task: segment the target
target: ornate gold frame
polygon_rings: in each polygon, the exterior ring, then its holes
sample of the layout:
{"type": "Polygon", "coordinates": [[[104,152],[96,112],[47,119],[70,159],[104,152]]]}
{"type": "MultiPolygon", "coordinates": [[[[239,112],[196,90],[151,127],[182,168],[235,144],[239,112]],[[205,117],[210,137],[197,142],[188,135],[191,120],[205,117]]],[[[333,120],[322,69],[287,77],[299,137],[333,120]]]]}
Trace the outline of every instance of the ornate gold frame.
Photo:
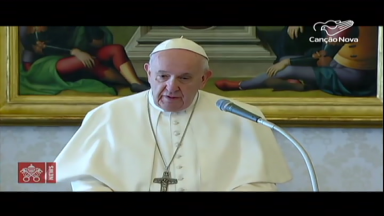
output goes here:
{"type": "MultiPolygon", "coordinates": [[[[2,26],[0,32],[0,125],[36,125],[40,126],[47,125],[79,125],[87,112],[101,104],[116,98],[112,97],[46,96],[28,96],[18,95],[19,83],[19,47],[18,26],[2,26]]],[[[379,92],[376,98],[233,98],[238,100],[259,106],[265,114],[268,119],[282,126],[289,126],[296,127],[300,126],[319,127],[382,127],[383,117],[383,104],[382,100],[383,78],[383,62],[382,58],[383,34],[383,27],[381,26],[379,32],[379,57],[378,84],[379,92]]]]}

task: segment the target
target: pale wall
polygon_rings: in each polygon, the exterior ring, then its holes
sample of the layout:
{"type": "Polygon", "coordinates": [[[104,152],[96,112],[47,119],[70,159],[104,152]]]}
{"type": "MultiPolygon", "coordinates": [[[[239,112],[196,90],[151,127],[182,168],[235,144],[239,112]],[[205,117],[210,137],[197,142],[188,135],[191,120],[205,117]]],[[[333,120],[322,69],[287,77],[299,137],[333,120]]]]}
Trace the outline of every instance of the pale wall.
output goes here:
{"type": "MultiPolygon", "coordinates": [[[[305,147],[311,155],[318,174],[320,189],[328,191],[383,191],[383,129],[328,129],[306,128],[287,128],[305,147]]],[[[53,161],[62,148],[75,132],[78,127],[0,127],[0,191],[42,191],[46,190],[55,191],[65,191],[70,189],[68,184],[18,184],[17,181],[18,172],[17,167],[17,162],[28,161],[53,161]]],[[[310,190],[310,183],[305,164],[303,160],[296,149],[280,136],[278,136],[294,174],[294,181],[280,186],[281,190],[292,191],[301,191],[310,190]]]]}

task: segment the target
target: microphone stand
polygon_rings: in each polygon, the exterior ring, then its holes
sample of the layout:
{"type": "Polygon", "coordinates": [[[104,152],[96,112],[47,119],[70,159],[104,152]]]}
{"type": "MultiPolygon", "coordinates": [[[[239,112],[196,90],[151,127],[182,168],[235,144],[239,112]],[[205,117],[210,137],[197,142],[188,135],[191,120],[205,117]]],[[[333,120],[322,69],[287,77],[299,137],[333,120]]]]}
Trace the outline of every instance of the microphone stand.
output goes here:
{"type": "Polygon", "coordinates": [[[264,119],[260,118],[255,118],[257,119],[252,119],[258,123],[270,128],[278,132],[283,135],[283,136],[294,144],[294,145],[299,151],[304,159],[308,169],[312,186],[314,192],[318,192],[319,191],[317,178],[315,172],[314,167],[309,157],[309,155],[299,142],[291,135],[280,127],[264,119]]]}
{"type": "Polygon", "coordinates": [[[232,113],[239,116],[255,122],[261,124],[278,132],[281,134],[287,139],[292,142],[299,151],[304,159],[308,169],[313,190],[313,191],[317,192],[319,191],[318,186],[317,178],[315,172],[314,167],[309,157],[309,155],[303,147],[295,138],[278,126],[244,109],[225,99],[219,99],[216,104],[220,110],[232,113]]]}

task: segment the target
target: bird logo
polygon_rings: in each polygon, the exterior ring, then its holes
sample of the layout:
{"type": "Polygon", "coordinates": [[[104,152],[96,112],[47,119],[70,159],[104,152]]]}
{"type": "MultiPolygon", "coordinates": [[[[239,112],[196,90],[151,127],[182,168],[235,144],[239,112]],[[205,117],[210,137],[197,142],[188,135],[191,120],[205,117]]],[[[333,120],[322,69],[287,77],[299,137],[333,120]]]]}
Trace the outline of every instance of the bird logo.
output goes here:
{"type": "Polygon", "coordinates": [[[340,21],[342,20],[329,20],[326,22],[319,22],[315,23],[313,27],[314,31],[316,31],[316,26],[321,25],[320,29],[321,31],[325,31],[327,35],[331,37],[336,35],[352,27],[354,23],[352,20],[340,21]],[[332,24],[330,27],[329,23],[335,23],[334,27],[332,24]]]}

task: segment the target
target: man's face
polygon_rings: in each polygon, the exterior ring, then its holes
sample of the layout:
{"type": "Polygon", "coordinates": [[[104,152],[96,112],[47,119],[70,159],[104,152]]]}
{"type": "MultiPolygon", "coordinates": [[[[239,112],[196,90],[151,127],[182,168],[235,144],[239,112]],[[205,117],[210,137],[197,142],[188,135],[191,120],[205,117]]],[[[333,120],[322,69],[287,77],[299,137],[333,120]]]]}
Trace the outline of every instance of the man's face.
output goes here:
{"type": "Polygon", "coordinates": [[[206,85],[207,81],[212,75],[212,71],[206,71],[205,64],[205,59],[201,56],[195,53],[185,50],[166,50],[153,55],[150,63],[145,64],[144,67],[147,72],[149,81],[153,94],[154,102],[163,109],[170,112],[176,112],[181,111],[187,108],[191,105],[198,90],[203,88],[206,85]]]}

